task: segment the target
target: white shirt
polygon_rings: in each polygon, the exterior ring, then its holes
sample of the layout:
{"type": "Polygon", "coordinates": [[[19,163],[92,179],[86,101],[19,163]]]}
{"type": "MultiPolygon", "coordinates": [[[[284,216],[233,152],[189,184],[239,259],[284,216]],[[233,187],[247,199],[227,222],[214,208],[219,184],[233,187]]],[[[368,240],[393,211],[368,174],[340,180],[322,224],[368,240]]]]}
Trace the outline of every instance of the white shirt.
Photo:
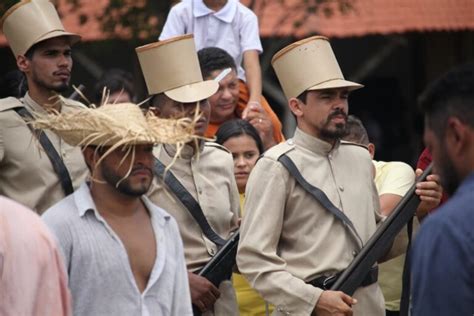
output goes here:
{"type": "Polygon", "coordinates": [[[161,34],[158,40],[164,40],[175,36],[194,33],[194,37],[197,50],[207,47],[218,47],[225,50],[233,57],[238,68],[238,74],[240,79],[245,80],[245,73],[242,67],[243,52],[250,50],[256,50],[261,53],[263,49],[260,41],[257,16],[249,9],[237,0],[228,0],[226,5],[220,10],[216,12],[210,9],[204,4],[203,0],[183,0],[171,9],[161,34]]]}
{"type": "Polygon", "coordinates": [[[49,209],[42,216],[47,225],[56,236],[64,256],[69,278],[69,285],[73,301],[73,312],[75,316],[86,315],[127,315],[192,315],[191,300],[182,243],[176,221],[162,209],[151,203],[147,197],[143,196],[142,200],[149,211],[157,245],[155,262],[145,290],[141,294],[133,276],[126,250],[121,240],[98,212],[85,182],[78,190],[49,209]]]}

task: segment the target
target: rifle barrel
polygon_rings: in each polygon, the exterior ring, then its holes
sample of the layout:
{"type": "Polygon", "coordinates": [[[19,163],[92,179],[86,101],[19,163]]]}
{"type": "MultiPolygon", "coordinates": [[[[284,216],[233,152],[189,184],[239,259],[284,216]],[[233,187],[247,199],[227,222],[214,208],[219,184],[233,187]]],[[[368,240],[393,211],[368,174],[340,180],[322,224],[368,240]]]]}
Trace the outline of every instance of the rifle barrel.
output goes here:
{"type": "Polygon", "coordinates": [[[331,290],[337,290],[342,291],[348,295],[352,295],[360,285],[372,267],[386,252],[387,246],[391,244],[396,236],[403,228],[409,220],[413,217],[420,202],[419,198],[415,192],[417,183],[425,181],[427,176],[431,173],[432,167],[431,163],[423,173],[400,201],[392,212],[376,231],[359,253],[349,265],[341,274],[331,288],[331,290]]]}

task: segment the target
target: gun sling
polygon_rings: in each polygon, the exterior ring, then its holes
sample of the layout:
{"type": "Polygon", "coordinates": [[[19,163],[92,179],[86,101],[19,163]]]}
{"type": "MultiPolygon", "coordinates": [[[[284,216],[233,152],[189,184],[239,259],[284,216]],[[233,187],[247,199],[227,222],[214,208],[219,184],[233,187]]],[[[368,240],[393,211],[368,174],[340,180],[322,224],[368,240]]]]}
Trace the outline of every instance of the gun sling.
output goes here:
{"type": "Polygon", "coordinates": [[[207,238],[213,242],[219,247],[223,246],[227,242],[217,234],[212,228],[206,218],[198,202],[194,198],[179,181],[172,173],[170,170],[165,172],[166,166],[162,162],[155,158],[155,162],[154,169],[155,173],[159,178],[163,179],[165,183],[179,200],[187,209],[199,225],[202,231],[207,238]]]}
{"type": "Polygon", "coordinates": [[[340,210],[332,203],[324,192],[320,189],[307,182],[301,174],[298,169],[294,163],[287,155],[283,154],[277,159],[289,172],[302,187],[306,191],[312,196],[327,210],[339,220],[344,224],[344,226],[353,231],[354,235],[359,239],[355,241],[358,243],[359,248],[362,248],[362,241],[355,228],[351,220],[340,210]]]}
{"type": "MultiPolygon", "coordinates": [[[[284,166],[300,185],[326,209],[344,224],[344,226],[352,230],[354,234],[358,239],[357,241],[360,248],[362,247],[362,241],[357,232],[351,220],[331,202],[325,193],[320,189],[307,182],[301,174],[292,160],[286,155],[284,154],[277,159],[284,166]]],[[[329,289],[338,278],[342,272],[329,276],[321,276],[306,283],[308,283],[316,287],[324,289],[329,289]]],[[[360,285],[367,286],[376,282],[378,278],[378,268],[374,267],[367,275],[360,285]]]]}
{"type": "Polygon", "coordinates": [[[62,159],[45,133],[40,130],[34,129],[27,121],[34,118],[31,114],[26,108],[22,107],[18,107],[13,109],[27,122],[28,127],[37,138],[39,141],[45,152],[52,164],[53,169],[57,175],[60,181],[63,191],[66,196],[74,192],[72,182],[68,171],[62,159]]]}

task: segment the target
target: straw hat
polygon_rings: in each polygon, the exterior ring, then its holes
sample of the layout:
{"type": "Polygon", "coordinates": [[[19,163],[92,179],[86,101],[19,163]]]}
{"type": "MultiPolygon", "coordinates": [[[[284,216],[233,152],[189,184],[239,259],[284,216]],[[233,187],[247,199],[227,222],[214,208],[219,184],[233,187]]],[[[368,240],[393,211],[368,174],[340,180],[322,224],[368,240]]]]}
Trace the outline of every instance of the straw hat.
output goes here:
{"type": "Polygon", "coordinates": [[[276,53],[272,59],[272,65],[279,80],[285,94],[288,99],[298,96],[306,90],[316,90],[347,87],[350,91],[363,87],[363,85],[353,82],[345,80],[331,47],[329,41],[326,37],[318,36],[314,36],[291,44],[276,53]]]}
{"type": "Polygon", "coordinates": [[[34,127],[40,129],[48,129],[54,132],[72,146],[86,146],[90,145],[101,146],[109,146],[116,148],[120,146],[161,143],[176,144],[185,144],[197,138],[193,135],[195,122],[187,118],[177,119],[164,119],[156,117],[150,110],[145,116],[138,105],[130,103],[123,103],[119,104],[105,104],[98,108],[77,108],[62,112],[44,115],[36,114],[36,118],[31,122],[34,127]]]}
{"type": "Polygon", "coordinates": [[[170,98],[178,102],[187,103],[196,102],[207,98],[213,95],[218,89],[218,83],[213,80],[203,81],[195,46],[194,39],[192,34],[181,36],[135,48],[136,50],[147,87],[149,95],[163,93],[170,98]]]}
{"type": "Polygon", "coordinates": [[[71,39],[71,44],[78,42],[81,38],[77,34],[66,32],[52,3],[48,0],[22,0],[7,10],[0,21],[0,25],[6,37],[15,56],[23,55],[35,44],[48,39],[63,36],[69,36],[71,39]]]}

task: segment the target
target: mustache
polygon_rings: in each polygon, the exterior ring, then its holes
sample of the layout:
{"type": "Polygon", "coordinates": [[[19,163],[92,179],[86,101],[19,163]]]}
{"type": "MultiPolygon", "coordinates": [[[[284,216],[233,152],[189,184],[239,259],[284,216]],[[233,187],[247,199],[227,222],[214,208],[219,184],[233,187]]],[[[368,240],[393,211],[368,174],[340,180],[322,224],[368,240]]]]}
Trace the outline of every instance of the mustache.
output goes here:
{"type": "Polygon", "coordinates": [[[348,117],[348,113],[347,115],[342,109],[338,109],[334,111],[328,116],[328,121],[337,116],[343,116],[346,121],[347,121],[348,117]]]}
{"type": "Polygon", "coordinates": [[[152,169],[148,167],[142,166],[141,165],[139,166],[133,167],[131,171],[131,173],[139,172],[143,171],[147,171],[151,174],[153,174],[152,169]]]}

